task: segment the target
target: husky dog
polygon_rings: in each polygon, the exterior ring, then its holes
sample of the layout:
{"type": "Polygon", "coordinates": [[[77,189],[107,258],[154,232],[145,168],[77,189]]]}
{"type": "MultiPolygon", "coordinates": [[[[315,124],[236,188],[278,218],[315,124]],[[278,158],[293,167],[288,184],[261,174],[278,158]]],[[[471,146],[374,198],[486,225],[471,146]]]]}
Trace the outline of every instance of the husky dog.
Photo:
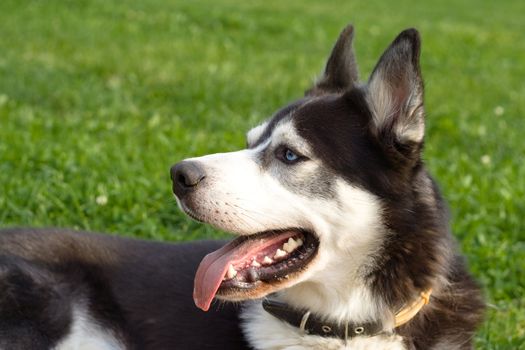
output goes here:
{"type": "Polygon", "coordinates": [[[11,229],[0,231],[0,349],[10,349],[312,349],[471,349],[475,329],[482,319],[483,305],[480,290],[468,273],[449,230],[447,210],[436,185],[421,161],[424,133],[423,83],[419,66],[420,40],[416,29],[404,30],[384,52],[366,84],[359,83],[356,63],[352,49],[353,29],[350,25],[341,34],[327,62],[324,74],[305,96],[283,108],[247,134],[248,149],[184,160],[171,168],[173,189],[182,210],[192,218],[238,235],[232,242],[205,241],[180,244],[158,243],[63,230],[11,229]]]}

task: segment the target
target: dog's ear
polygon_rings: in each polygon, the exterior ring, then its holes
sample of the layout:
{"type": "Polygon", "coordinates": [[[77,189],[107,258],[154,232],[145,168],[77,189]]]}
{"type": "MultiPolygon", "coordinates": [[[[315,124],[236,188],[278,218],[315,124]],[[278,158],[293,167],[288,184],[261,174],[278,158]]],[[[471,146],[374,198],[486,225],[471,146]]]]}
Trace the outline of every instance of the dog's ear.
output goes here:
{"type": "Polygon", "coordinates": [[[420,47],[420,39],[418,31],[414,29],[407,29],[399,34],[382,56],[374,69],[368,82],[367,91],[367,99],[372,112],[374,132],[379,136],[402,145],[418,144],[423,141],[424,129],[423,84],[419,65],[420,47]]]}
{"type": "Polygon", "coordinates": [[[321,95],[327,93],[339,92],[348,90],[358,82],[358,70],[352,45],[354,33],[353,25],[348,25],[340,34],[338,39],[332,50],[323,74],[312,88],[306,92],[306,96],[315,95],[321,95]]]}

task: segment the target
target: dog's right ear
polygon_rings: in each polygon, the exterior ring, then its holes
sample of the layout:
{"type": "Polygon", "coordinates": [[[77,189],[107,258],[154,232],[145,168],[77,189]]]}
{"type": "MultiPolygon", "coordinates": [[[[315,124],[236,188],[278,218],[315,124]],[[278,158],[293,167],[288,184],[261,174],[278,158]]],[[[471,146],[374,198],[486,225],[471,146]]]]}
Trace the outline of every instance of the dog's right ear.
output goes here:
{"type": "Polygon", "coordinates": [[[367,86],[367,99],[371,108],[373,117],[372,123],[374,132],[384,140],[394,140],[398,143],[406,146],[412,144],[421,144],[424,136],[423,82],[419,65],[420,49],[420,36],[416,29],[407,29],[399,34],[382,56],[374,69],[367,86]]]}
{"type": "Polygon", "coordinates": [[[348,90],[358,83],[358,70],[352,45],[354,33],[354,29],[352,25],[348,25],[340,34],[338,39],[332,50],[331,54],[328,60],[323,74],[313,87],[304,94],[310,96],[320,95],[328,93],[335,93],[348,90]]]}

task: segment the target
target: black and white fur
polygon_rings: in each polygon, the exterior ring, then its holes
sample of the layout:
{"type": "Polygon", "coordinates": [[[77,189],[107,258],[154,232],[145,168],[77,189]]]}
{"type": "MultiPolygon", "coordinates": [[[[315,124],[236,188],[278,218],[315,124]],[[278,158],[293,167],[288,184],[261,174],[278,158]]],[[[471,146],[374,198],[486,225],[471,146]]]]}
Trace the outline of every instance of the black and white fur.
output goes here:
{"type": "MultiPolygon", "coordinates": [[[[174,245],[60,230],[11,229],[0,231],[0,349],[290,349],[470,349],[476,327],[481,321],[483,305],[479,289],[468,273],[449,231],[447,211],[436,185],[426,170],[421,159],[424,135],[423,85],[419,65],[420,43],[418,32],[412,29],[402,32],[385,52],[365,85],[358,82],[357,67],[352,49],[353,28],[349,26],[341,34],[330,56],[323,75],[304,97],[279,110],[274,116],[248,133],[248,148],[240,151],[184,160],[204,173],[198,185],[177,194],[180,207],[192,217],[238,235],[250,235],[259,232],[293,227],[315,233],[320,243],[317,257],[300,276],[265,293],[274,292],[273,297],[299,309],[305,308],[322,317],[337,321],[378,321],[384,325],[384,332],[374,337],[355,337],[346,342],[339,339],[308,335],[266,313],[261,306],[260,295],[246,295],[252,300],[239,303],[215,303],[207,313],[197,310],[191,299],[194,272],[203,256],[225,242],[196,242],[174,245]],[[394,313],[429,288],[433,289],[431,301],[407,324],[394,329],[394,313]],[[301,162],[283,163],[282,153],[286,148],[301,156],[301,162]]],[[[180,185],[174,176],[174,188],[180,185]]]]}

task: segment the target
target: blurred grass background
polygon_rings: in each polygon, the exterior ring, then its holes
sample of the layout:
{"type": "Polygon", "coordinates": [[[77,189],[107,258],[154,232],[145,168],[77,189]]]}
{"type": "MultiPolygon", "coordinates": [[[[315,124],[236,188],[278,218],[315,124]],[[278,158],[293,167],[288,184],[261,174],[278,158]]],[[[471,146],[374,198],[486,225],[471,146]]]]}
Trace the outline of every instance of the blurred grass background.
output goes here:
{"type": "Polygon", "coordinates": [[[387,3],[379,0],[332,2],[295,0],[285,1],[167,1],[63,0],[31,1],[1,0],[0,5],[0,226],[63,226],[162,240],[184,240],[225,235],[208,227],[191,222],[178,211],[170,190],[169,166],[182,158],[244,147],[244,131],[290,100],[299,97],[320,71],[339,31],[350,21],[356,25],[355,46],[364,80],[388,43],[405,27],[418,27],[423,37],[422,68],[426,83],[427,133],[426,162],[442,187],[453,214],[453,228],[478,280],[483,284],[489,305],[486,320],[476,339],[478,349],[525,349],[525,167],[524,163],[525,148],[525,43],[524,24],[525,2],[518,0],[497,1],[451,0],[430,3],[403,0],[387,3]]]}

